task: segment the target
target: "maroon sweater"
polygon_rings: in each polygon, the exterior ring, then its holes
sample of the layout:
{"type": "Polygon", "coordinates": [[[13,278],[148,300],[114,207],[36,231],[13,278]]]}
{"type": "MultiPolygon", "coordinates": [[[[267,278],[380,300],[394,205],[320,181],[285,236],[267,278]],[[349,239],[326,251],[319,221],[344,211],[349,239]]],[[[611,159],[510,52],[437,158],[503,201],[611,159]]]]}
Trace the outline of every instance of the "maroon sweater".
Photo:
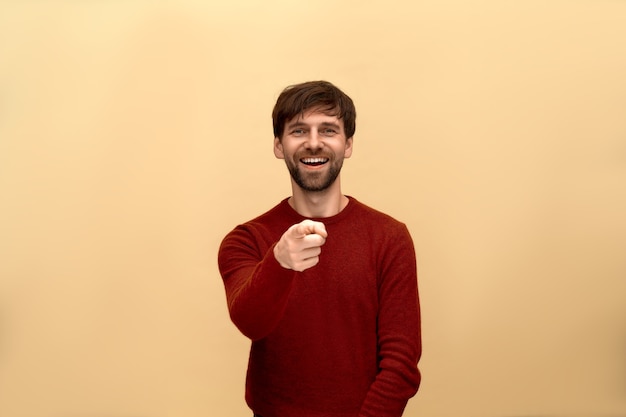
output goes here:
{"type": "Polygon", "coordinates": [[[328,234],[317,265],[302,272],[282,268],[273,256],[273,247],[289,227],[304,220],[285,200],[266,213],[236,228],[224,238],[218,256],[219,266],[225,286],[230,316],[240,331],[252,340],[246,386],[246,402],[255,412],[265,417],[400,417],[408,400],[418,389],[420,376],[417,365],[421,352],[420,317],[414,247],[406,225],[351,198],[347,207],[335,216],[316,220],[325,223],[328,234]]]}

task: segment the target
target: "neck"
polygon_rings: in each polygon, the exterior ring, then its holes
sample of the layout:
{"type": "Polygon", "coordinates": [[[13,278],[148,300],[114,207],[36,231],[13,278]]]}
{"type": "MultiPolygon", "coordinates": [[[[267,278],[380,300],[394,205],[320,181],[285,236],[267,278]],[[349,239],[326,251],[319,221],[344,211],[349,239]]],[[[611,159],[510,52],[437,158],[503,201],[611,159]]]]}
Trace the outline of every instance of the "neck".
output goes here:
{"type": "Polygon", "coordinates": [[[303,190],[297,185],[292,183],[292,196],[289,200],[289,203],[296,212],[305,217],[312,218],[324,218],[334,216],[343,210],[350,200],[341,193],[341,189],[339,185],[339,177],[334,184],[326,190],[318,192],[311,192],[303,190]]]}

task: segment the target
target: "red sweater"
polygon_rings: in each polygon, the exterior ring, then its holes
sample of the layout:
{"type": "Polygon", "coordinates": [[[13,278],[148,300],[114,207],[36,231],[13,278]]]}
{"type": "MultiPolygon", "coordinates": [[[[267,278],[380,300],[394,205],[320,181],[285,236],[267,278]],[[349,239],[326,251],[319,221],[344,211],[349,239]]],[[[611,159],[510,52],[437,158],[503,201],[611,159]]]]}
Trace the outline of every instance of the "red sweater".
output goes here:
{"type": "Polygon", "coordinates": [[[420,318],[414,247],[406,225],[351,198],[347,207],[335,216],[316,220],[325,223],[328,234],[317,265],[302,272],[282,268],[273,256],[273,247],[289,227],[304,220],[285,200],[266,213],[236,228],[224,238],[219,251],[218,262],[223,279],[231,318],[240,331],[252,340],[246,386],[246,402],[255,412],[265,417],[400,417],[408,401],[418,390],[420,376],[417,365],[421,352],[420,318]]]}

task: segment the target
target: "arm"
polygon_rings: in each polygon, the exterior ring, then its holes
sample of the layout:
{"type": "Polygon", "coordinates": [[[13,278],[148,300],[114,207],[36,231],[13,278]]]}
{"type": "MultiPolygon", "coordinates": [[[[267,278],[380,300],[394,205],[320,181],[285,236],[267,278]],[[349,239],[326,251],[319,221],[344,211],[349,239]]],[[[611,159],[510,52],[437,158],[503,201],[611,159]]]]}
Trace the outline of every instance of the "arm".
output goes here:
{"type": "Polygon", "coordinates": [[[224,281],[229,311],[232,320],[242,333],[253,340],[258,340],[268,335],[276,326],[280,320],[286,307],[296,273],[316,265],[326,236],[325,227],[320,223],[306,220],[301,223],[291,226],[274,245],[265,243],[265,236],[261,236],[252,227],[240,226],[227,235],[220,247],[218,258],[219,269],[224,281]]]}
{"type": "Polygon", "coordinates": [[[379,371],[366,396],[359,413],[359,417],[401,417],[407,402],[417,391],[421,379],[417,366],[421,353],[421,334],[415,253],[411,238],[405,226],[392,234],[386,243],[380,266],[378,327],[379,371]]]}

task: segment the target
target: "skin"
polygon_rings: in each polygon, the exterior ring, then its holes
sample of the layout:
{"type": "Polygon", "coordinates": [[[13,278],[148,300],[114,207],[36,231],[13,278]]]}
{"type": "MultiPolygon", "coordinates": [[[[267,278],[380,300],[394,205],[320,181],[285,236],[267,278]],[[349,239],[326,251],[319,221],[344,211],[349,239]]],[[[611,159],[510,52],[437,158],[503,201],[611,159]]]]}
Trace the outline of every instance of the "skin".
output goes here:
{"type": "MultiPolygon", "coordinates": [[[[335,116],[326,115],[312,108],[287,122],[282,137],[274,138],[274,153],[277,158],[284,160],[291,173],[292,196],[288,203],[301,215],[311,218],[322,218],[337,215],[348,203],[348,198],[341,193],[340,172],[344,159],[350,157],[352,153],[353,137],[346,138],[343,121],[335,116]]],[[[284,233],[274,248],[274,256],[282,267],[298,271],[303,271],[316,265],[319,261],[322,246],[325,242],[328,235],[322,221],[304,220],[303,222],[293,225],[284,233]]]]}

